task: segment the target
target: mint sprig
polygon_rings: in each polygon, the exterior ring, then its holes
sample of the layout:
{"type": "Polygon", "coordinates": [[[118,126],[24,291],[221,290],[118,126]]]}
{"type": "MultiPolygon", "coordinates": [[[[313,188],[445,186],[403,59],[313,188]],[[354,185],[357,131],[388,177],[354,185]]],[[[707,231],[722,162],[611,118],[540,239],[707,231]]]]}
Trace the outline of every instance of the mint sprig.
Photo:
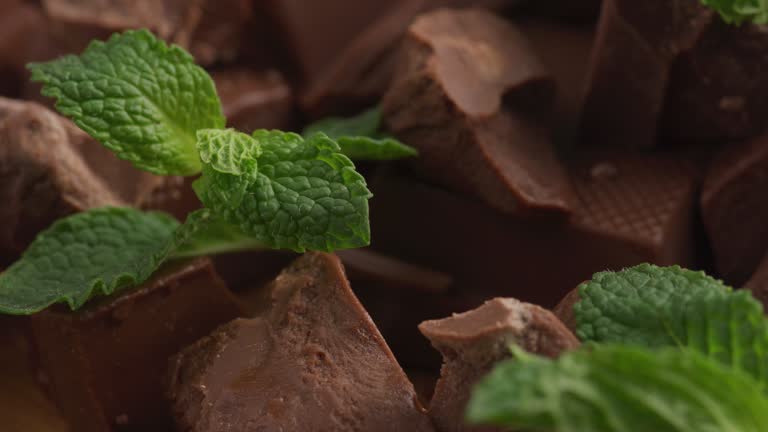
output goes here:
{"type": "Polygon", "coordinates": [[[57,99],[56,108],[101,143],[115,152],[119,157],[130,161],[137,167],[160,175],[195,175],[201,170],[196,145],[196,130],[208,128],[224,128],[225,121],[213,81],[205,71],[194,63],[192,56],[176,45],[169,46],[144,29],[113,35],[107,42],[93,41],[80,56],[69,55],[51,62],[29,64],[33,80],[43,83],[43,94],[57,99]]]}
{"type": "Polygon", "coordinates": [[[476,387],[467,409],[467,420],[472,423],[503,426],[515,429],[548,430],[562,432],[598,431],[603,432],[685,432],[690,431],[747,432],[768,431],[768,401],[757,384],[746,375],[731,369],[692,350],[668,348],[654,351],[638,347],[605,345],[564,354],[556,360],[530,355],[515,349],[517,358],[500,363],[476,387]]]}
{"type": "Polygon", "coordinates": [[[203,175],[194,185],[194,189],[203,203],[228,223],[239,226],[243,233],[263,245],[274,248],[286,248],[301,252],[308,249],[327,251],[364,246],[370,242],[370,230],[368,220],[368,199],[372,196],[362,176],[356,172],[350,159],[342,154],[337,143],[321,133],[311,135],[307,140],[294,133],[259,130],[249,136],[235,131],[201,132],[200,148],[203,159],[203,175]],[[213,156],[233,154],[233,148],[246,149],[234,151],[236,158],[213,156]],[[232,193],[220,193],[225,190],[232,193]]]}
{"type": "Polygon", "coordinates": [[[701,0],[702,3],[718,12],[724,21],[728,23],[739,25],[745,22],[751,22],[755,24],[768,24],[768,0],[701,0]]]}
{"type": "Polygon", "coordinates": [[[381,130],[381,112],[378,107],[374,107],[356,116],[347,118],[335,117],[327,118],[314,123],[305,128],[302,134],[306,139],[316,133],[323,133],[338,143],[343,154],[354,160],[364,160],[377,161],[392,160],[417,156],[419,152],[414,148],[404,144],[396,139],[385,134],[381,130]]]}
{"type": "Polygon", "coordinates": [[[581,299],[573,306],[577,323],[577,336],[584,342],[632,344],[648,347],[675,346],[692,348],[737,369],[747,372],[768,389],[768,321],[764,315],[762,305],[747,291],[734,291],[719,281],[699,272],[674,267],[658,267],[647,263],[618,272],[604,272],[596,274],[592,280],[581,285],[578,290],[581,299]]]}

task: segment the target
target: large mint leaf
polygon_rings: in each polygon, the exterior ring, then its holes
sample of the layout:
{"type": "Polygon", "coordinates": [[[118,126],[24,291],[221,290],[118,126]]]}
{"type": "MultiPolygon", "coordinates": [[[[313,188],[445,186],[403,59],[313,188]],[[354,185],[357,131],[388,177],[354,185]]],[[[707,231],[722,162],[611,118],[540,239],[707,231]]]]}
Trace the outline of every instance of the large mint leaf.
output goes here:
{"type": "Polygon", "coordinates": [[[764,316],[762,305],[746,291],[734,292],[720,282],[700,272],[691,271],[677,267],[660,267],[644,264],[619,272],[605,272],[596,274],[593,279],[579,286],[580,300],[574,307],[577,324],[577,334],[582,341],[634,344],[650,347],[668,346],[684,346],[693,348],[736,368],[751,374],[764,385],[768,385],[768,322],[764,316]]]}
{"type": "Polygon", "coordinates": [[[380,131],[381,125],[381,111],[377,108],[372,108],[356,116],[347,118],[333,117],[321,120],[310,125],[302,132],[305,138],[317,133],[323,133],[337,142],[345,155],[354,160],[391,160],[415,156],[419,153],[415,148],[408,146],[395,139],[384,134],[380,131]]]}
{"type": "Polygon", "coordinates": [[[97,140],[115,152],[119,157],[131,161],[139,168],[163,175],[192,175],[201,171],[196,146],[196,130],[208,128],[224,128],[225,121],[213,81],[203,69],[195,65],[192,57],[180,47],[173,45],[169,47],[146,30],[137,30],[113,35],[107,42],[95,41],[79,56],[70,55],[50,62],[30,64],[32,79],[43,83],[43,94],[57,99],[56,108],[97,140]]]}
{"type": "Polygon", "coordinates": [[[764,0],[700,0],[703,4],[713,9],[719,13],[723,20],[729,23],[740,24],[744,22],[751,22],[757,24],[768,24],[768,1],[764,0]]]}
{"type": "Polygon", "coordinates": [[[477,385],[468,406],[467,417],[470,422],[503,426],[518,430],[546,430],[562,432],[682,432],[695,431],[718,432],[754,432],[768,430],[768,401],[757,384],[748,376],[725,366],[692,350],[667,348],[657,351],[637,347],[605,345],[563,354],[557,361],[518,352],[517,358],[502,362],[477,385]]]}
{"type": "MultiPolygon", "coordinates": [[[[291,249],[296,251],[315,250],[329,251],[364,246],[369,244],[368,199],[371,195],[362,176],[356,172],[353,163],[342,154],[334,141],[322,134],[315,134],[306,140],[296,134],[277,131],[257,130],[252,136],[262,153],[257,159],[258,166],[255,182],[226,178],[229,174],[217,169],[212,163],[204,163],[203,177],[195,183],[195,189],[202,202],[226,222],[238,225],[244,234],[266,247],[291,249]],[[226,201],[225,191],[213,192],[215,188],[225,189],[233,185],[250,184],[235,207],[226,201]]],[[[225,146],[221,141],[214,145],[225,146]]]]}
{"type": "Polygon", "coordinates": [[[38,235],[20,259],[0,275],[0,312],[8,314],[31,314],[59,302],[67,303],[73,310],[79,308],[92,296],[112,293],[118,289],[143,282],[154,272],[165,259],[179,223],[170,216],[155,212],[146,212],[125,208],[103,208],[77,214],[59,220],[38,235]]]}

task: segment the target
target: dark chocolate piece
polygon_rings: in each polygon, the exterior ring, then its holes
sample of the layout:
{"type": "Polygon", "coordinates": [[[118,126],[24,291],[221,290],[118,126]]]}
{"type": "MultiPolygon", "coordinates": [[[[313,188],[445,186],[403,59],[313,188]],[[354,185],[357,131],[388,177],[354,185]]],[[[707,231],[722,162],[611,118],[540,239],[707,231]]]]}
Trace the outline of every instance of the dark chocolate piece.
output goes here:
{"type": "Polygon", "coordinates": [[[583,145],[631,148],[647,148],[656,145],[658,122],[665,102],[672,63],[679,54],[693,47],[712,19],[713,11],[696,0],[604,0],[591,65],[582,121],[583,145]]]}
{"type": "Polygon", "coordinates": [[[702,36],[696,47],[680,57],[673,67],[669,91],[661,125],[663,136],[680,140],[692,140],[712,142],[751,138],[766,130],[765,120],[768,116],[768,77],[765,72],[768,68],[768,32],[765,27],[746,23],[739,26],[729,25],[718,19],[713,22],[702,36]]]}
{"type": "Polygon", "coordinates": [[[420,407],[414,390],[373,323],[350,289],[340,261],[336,256],[320,253],[307,253],[297,260],[276,279],[272,289],[273,308],[256,319],[234,321],[182,352],[173,363],[171,390],[180,431],[270,430],[295,431],[317,430],[350,431],[433,431],[428,418],[420,407]]]}
{"type": "Polygon", "coordinates": [[[695,200],[698,181],[689,167],[676,156],[637,156],[598,158],[572,165],[571,172],[577,198],[571,223],[543,219],[527,220],[506,215],[454,193],[431,186],[398,172],[382,171],[370,184],[377,194],[371,202],[373,248],[379,251],[453,276],[456,291],[470,298],[463,305],[473,307],[492,296],[513,296],[525,301],[552,307],[571,289],[597,272],[609,269],[617,270],[645,262],[667,265],[696,266],[692,237],[695,200]]]}
{"type": "Polygon", "coordinates": [[[214,271],[208,258],[165,265],[150,281],[137,288],[126,290],[111,296],[93,301],[75,313],[61,307],[50,309],[31,316],[35,341],[41,356],[42,369],[49,383],[51,392],[74,431],[85,432],[167,430],[172,421],[169,408],[164,398],[163,384],[169,358],[185,347],[207,334],[220,325],[242,315],[240,307],[214,271]]]}
{"type": "Polygon", "coordinates": [[[764,135],[745,143],[728,149],[715,159],[707,175],[703,188],[701,199],[702,215],[714,256],[718,272],[728,283],[739,287],[750,277],[768,248],[768,202],[765,198],[765,192],[768,187],[768,135],[764,135]]]}
{"type": "Polygon", "coordinates": [[[36,104],[0,98],[0,189],[0,198],[4,204],[0,214],[0,254],[9,259],[15,259],[41,229],[45,229],[58,218],[91,208],[109,205],[129,205],[138,203],[161,181],[156,176],[136,170],[127,162],[119,160],[108,150],[91,139],[67,120],[36,104]]]}
{"type": "Polygon", "coordinates": [[[764,306],[765,310],[768,310],[768,255],[767,253],[758,266],[756,271],[747,282],[744,287],[745,289],[749,289],[752,293],[754,297],[758,299],[764,306]]]}
{"type": "Polygon", "coordinates": [[[470,194],[503,211],[511,213],[544,213],[562,215],[570,211],[570,190],[564,172],[556,159],[546,130],[538,120],[526,115],[531,111],[540,112],[549,109],[554,83],[530,50],[527,42],[517,29],[492,13],[479,9],[459,11],[440,10],[419,16],[410,28],[402,49],[402,66],[397,72],[383,103],[384,119],[389,129],[401,140],[419,149],[421,156],[414,161],[418,171],[432,180],[460,192],[470,194]]]}
{"type": "Polygon", "coordinates": [[[292,130],[295,123],[295,116],[292,90],[277,70],[260,71],[241,68],[216,71],[212,75],[222,102],[224,112],[229,127],[233,127],[245,133],[249,133],[257,129],[271,129],[292,130]]]}
{"type": "Polygon", "coordinates": [[[445,292],[452,285],[452,279],[448,275],[402,261],[392,257],[386,256],[369,249],[351,249],[338,251],[337,254],[343,263],[348,277],[353,283],[372,284],[378,289],[391,290],[419,291],[433,293],[445,292]]]}
{"type": "Polygon", "coordinates": [[[580,297],[578,287],[570,291],[552,310],[553,312],[564,325],[575,334],[577,326],[577,322],[573,308],[575,304],[579,302],[581,298],[580,297]]]}
{"type": "Polygon", "coordinates": [[[189,49],[198,63],[207,65],[217,61],[232,61],[237,55],[245,26],[253,11],[251,2],[247,0],[168,0],[164,1],[148,0],[42,0],[46,12],[53,20],[76,25],[103,29],[111,32],[137,28],[148,28],[160,37],[189,49]]]}
{"type": "Polygon", "coordinates": [[[426,321],[418,327],[421,331],[443,355],[444,363],[429,409],[429,413],[438,432],[501,431],[502,428],[472,427],[465,424],[464,415],[471,391],[477,381],[489,372],[495,363],[509,357],[509,345],[513,344],[528,352],[554,358],[564,351],[578,348],[580,344],[573,334],[550,312],[540,307],[510,298],[496,298],[485,303],[476,309],[439,320],[426,321]]]}

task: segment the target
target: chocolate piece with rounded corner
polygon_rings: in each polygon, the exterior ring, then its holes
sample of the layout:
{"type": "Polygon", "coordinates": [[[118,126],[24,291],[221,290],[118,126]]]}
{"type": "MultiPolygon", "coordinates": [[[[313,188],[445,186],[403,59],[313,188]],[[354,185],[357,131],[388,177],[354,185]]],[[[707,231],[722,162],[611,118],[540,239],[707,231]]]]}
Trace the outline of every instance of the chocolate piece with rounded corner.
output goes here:
{"type": "Polygon", "coordinates": [[[582,121],[582,142],[584,146],[619,147],[637,149],[655,146],[658,133],[658,123],[663,109],[668,88],[672,63],[681,53],[691,49],[712,20],[713,11],[696,0],[649,0],[640,2],[632,0],[604,0],[592,57],[582,121]]]}
{"type": "Polygon", "coordinates": [[[290,87],[281,74],[275,70],[267,70],[263,71],[244,68],[232,68],[218,71],[212,73],[228,125],[245,133],[250,133],[257,129],[270,129],[293,130],[295,123],[295,115],[293,93],[290,87]]]}
{"type": "Polygon", "coordinates": [[[384,122],[394,135],[420,151],[420,157],[412,162],[418,171],[430,180],[476,198],[504,212],[530,215],[544,214],[562,217],[571,211],[572,194],[565,173],[555,156],[547,130],[539,116],[550,109],[555,83],[529,48],[528,42],[518,30],[500,17],[481,9],[439,10],[419,16],[410,27],[401,50],[401,65],[383,101],[384,122]]]}
{"type": "Polygon", "coordinates": [[[287,432],[312,430],[355,431],[433,431],[432,425],[420,406],[413,388],[368,315],[351,291],[339,258],[329,254],[310,252],[299,258],[275,279],[271,292],[274,303],[271,309],[255,319],[235,320],[183,351],[172,363],[170,390],[179,431],[280,430],[287,432]]]}
{"type": "Polygon", "coordinates": [[[714,160],[706,177],[701,198],[702,215],[714,256],[717,270],[727,283],[739,286],[746,282],[756,268],[768,248],[768,226],[765,222],[768,218],[768,203],[764,198],[765,191],[768,186],[768,133],[747,142],[726,149],[714,160]]]}
{"type": "Polygon", "coordinates": [[[511,298],[494,298],[476,309],[439,320],[424,321],[418,328],[443,355],[444,363],[429,409],[429,413],[437,430],[441,432],[500,431],[500,428],[476,427],[466,425],[463,419],[472,389],[477,382],[492,369],[494,364],[509,357],[509,347],[513,344],[528,352],[554,358],[564,351],[578,348],[580,344],[573,334],[549,311],[535,305],[521,302],[511,298]]]}
{"type": "Polygon", "coordinates": [[[34,339],[41,358],[42,371],[50,387],[50,392],[73,429],[79,432],[140,431],[167,429],[172,422],[169,407],[165,400],[163,384],[169,358],[186,346],[207,334],[218,326],[242,315],[241,307],[216,274],[208,258],[166,264],[152,279],[138,287],[121,291],[111,296],[93,300],[80,310],[73,312],[63,307],[50,308],[31,317],[34,339]]]}
{"type": "Polygon", "coordinates": [[[574,308],[573,310],[574,305],[580,301],[580,296],[578,287],[570,291],[552,310],[552,311],[565,326],[575,334],[577,326],[577,321],[575,315],[574,308]]]}
{"type": "Polygon", "coordinates": [[[161,182],[160,177],[134,169],[130,163],[121,160],[77,128],[68,120],[35,103],[0,98],[0,194],[4,205],[0,213],[0,254],[9,259],[15,259],[41,230],[46,228],[57,219],[79,211],[97,207],[137,204],[161,182]]]}

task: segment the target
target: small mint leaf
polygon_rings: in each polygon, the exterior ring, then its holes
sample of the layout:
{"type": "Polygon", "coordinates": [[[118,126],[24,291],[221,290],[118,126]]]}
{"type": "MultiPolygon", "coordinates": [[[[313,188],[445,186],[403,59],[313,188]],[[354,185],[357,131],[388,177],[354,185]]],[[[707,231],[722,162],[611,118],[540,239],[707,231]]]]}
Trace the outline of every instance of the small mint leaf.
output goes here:
{"type": "Polygon", "coordinates": [[[612,432],[673,432],[706,431],[753,432],[768,430],[768,401],[757,384],[746,375],[731,369],[692,350],[668,348],[656,351],[630,346],[600,345],[564,354],[556,360],[533,356],[501,362],[476,387],[468,404],[467,415],[468,422],[508,427],[514,430],[547,430],[563,432],[597,431],[612,432]]]}
{"type": "Polygon", "coordinates": [[[197,146],[203,166],[202,170],[203,176],[195,182],[193,186],[201,201],[210,207],[221,209],[226,208],[232,210],[239,207],[249,187],[255,183],[257,174],[257,159],[261,154],[261,149],[256,141],[249,135],[238,132],[232,129],[220,130],[206,129],[197,132],[197,146]]]}
{"type": "Polygon", "coordinates": [[[19,315],[35,313],[55,303],[66,303],[74,310],[80,308],[89,298],[99,295],[108,295],[119,289],[141,283],[148,279],[165,259],[179,223],[169,215],[156,212],[144,212],[127,208],[101,208],[73,215],[59,220],[38,235],[19,260],[0,275],[0,312],[19,315]]]}
{"type": "Polygon", "coordinates": [[[596,274],[592,280],[579,286],[580,300],[574,307],[577,324],[577,334],[582,341],[588,342],[634,344],[649,347],[672,346],[690,347],[733,367],[745,371],[768,388],[768,320],[764,317],[762,305],[746,291],[733,292],[729,287],[703,273],[683,269],[679,267],[660,267],[644,264],[619,272],[604,272],[596,274]]]}
{"type": "Polygon", "coordinates": [[[377,108],[372,108],[354,117],[346,118],[333,117],[321,120],[310,125],[301,134],[306,138],[315,133],[321,132],[333,139],[339,144],[342,153],[354,160],[391,160],[409,157],[417,156],[418,152],[415,148],[408,146],[393,138],[380,133],[381,121],[381,111],[377,108]]]}
{"type": "MultiPolygon", "coordinates": [[[[224,221],[239,226],[244,234],[265,247],[290,249],[301,252],[309,249],[327,251],[364,246],[370,242],[370,230],[368,220],[368,199],[371,195],[362,176],[355,171],[353,163],[341,153],[338,144],[322,134],[315,134],[306,140],[296,134],[277,131],[256,130],[252,136],[262,153],[257,157],[251,156],[240,161],[241,165],[251,159],[258,167],[255,179],[234,179],[215,169],[212,164],[204,162],[203,176],[195,184],[195,190],[202,202],[224,221]],[[224,199],[231,189],[239,205],[231,205],[231,200],[224,199]],[[242,185],[248,185],[245,193],[240,195],[242,185]]],[[[218,140],[214,146],[229,146],[218,140]]]]}
{"type": "Polygon", "coordinates": [[[702,4],[711,8],[718,12],[725,22],[739,25],[745,22],[751,22],[755,24],[768,24],[768,0],[701,0],[702,4]]]}
{"type": "Polygon", "coordinates": [[[177,235],[176,244],[172,246],[172,257],[177,258],[210,255],[246,250],[262,249],[263,245],[254,239],[244,234],[239,227],[216,218],[209,209],[202,209],[191,213],[177,235]]]}
{"type": "Polygon", "coordinates": [[[119,157],[130,161],[139,168],[161,175],[193,175],[200,172],[200,164],[195,146],[197,129],[224,128],[225,121],[213,81],[203,69],[195,65],[192,56],[178,46],[168,46],[144,29],[113,35],[107,42],[95,41],[79,56],[70,55],[47,63],[35,63],[28,66],[32,73],[32,80],[43,83],[43,94],[57,99],[56,108],[101,143],[115,152],[119,157]]]}

